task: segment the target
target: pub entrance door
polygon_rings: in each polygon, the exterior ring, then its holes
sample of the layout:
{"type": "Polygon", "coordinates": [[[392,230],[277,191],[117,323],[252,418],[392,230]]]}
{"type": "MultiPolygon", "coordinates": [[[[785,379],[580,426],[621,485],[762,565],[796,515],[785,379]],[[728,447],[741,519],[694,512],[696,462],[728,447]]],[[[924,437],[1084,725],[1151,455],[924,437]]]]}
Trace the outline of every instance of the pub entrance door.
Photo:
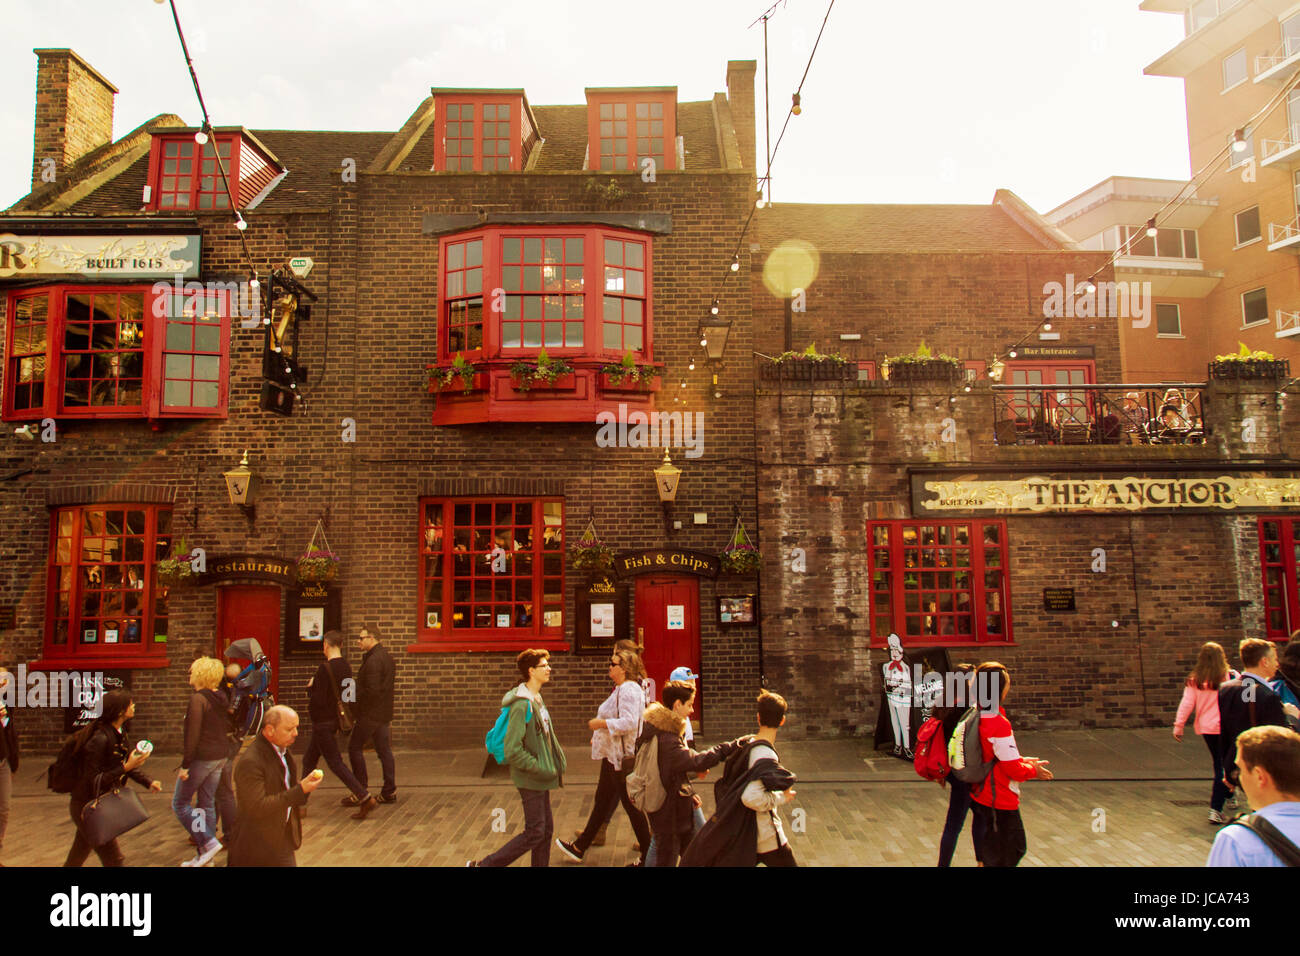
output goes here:
{"type": "MultiPolygon", "coordinates": [[[[662,702],[662,689],[673,669],[684,665],[699,675],[700,658],[699,584],[695,576],[644,575],[636,579],[635,604],[635,621],[638,643],[644,647],[644,660],[649,678],[654,681],[656,698],[662,702]]],[[[697,733],[703,722],[703,692],[700,681],[697,686],[692,723],[697,733]]]]}
{"type": "MultiPolygon", "coordinates": [[[[229,585],[218,587],[217,630],[216,657],[227,663],[224,653],[231,643],[244,638],[255,638],[270,662],[272,670],[271,693],[279,700],[278,681],[280,673],[281,615],[281,588],[277,585],[229,585]]],[[[250,661],[236,660],[242,667],[250,661]]]]}

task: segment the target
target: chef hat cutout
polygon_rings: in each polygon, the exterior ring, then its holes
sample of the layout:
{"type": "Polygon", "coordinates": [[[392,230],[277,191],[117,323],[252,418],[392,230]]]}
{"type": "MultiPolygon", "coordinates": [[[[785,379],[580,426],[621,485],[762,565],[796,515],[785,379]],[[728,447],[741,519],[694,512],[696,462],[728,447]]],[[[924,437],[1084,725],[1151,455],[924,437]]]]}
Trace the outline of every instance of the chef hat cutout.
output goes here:
{"type": "Polygon", "coordinates": [[[902,651],[901,639],[899,637],[896,633],[891,633],[887,639],[887,643],[891,651],[895,650],[902,651]]]}

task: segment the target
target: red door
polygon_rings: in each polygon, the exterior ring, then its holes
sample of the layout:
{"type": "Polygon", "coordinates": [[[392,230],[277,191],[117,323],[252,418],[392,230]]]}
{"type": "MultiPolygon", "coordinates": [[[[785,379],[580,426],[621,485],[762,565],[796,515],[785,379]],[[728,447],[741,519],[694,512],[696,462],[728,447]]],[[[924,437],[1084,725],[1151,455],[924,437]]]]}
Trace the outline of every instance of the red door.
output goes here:
{"type": "MultiPolygon", "coordinates": [[[[642,576],[637,579],[635,597],[637,640],[644,648],[644,661],[649,676],[654,682],[656,693],[662,701],[662,689],[673,669],[684,665],[699,675],[700,651],[699,605],[698,579],[691,577],[642,576]]],[[[695,727],[701,725],[703,718],[703,678],[697,684],[692,722],[695,727]]]]}
{"type": "MultiPolygon", "coordinates": [[[[279,654],[281,627],[281,590],[279,586],[239,586],[218,587],[217,632],[216,656],[226,663],[225,649],[235,641],[245,638],[256,639],[269,660],[272,669],[271,691],[278,701],[279,654]]],[[[234,659],[238,664],[245,665],[250,661],[234,659]]]]}

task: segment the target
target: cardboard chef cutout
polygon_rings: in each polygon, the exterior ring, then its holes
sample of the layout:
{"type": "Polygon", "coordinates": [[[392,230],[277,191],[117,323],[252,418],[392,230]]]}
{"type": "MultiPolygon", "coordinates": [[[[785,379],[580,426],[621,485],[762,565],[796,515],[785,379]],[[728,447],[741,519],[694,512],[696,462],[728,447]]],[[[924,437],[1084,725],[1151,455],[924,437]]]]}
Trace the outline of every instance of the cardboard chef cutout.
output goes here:
{"type": "Polygon", "coordinates": [[[910,713],[913,702],[913,686],[909,667],[904,658],[901,640],[897,634],[891,633],[887,640],[890,658],[883,666],[883,683],[894,741],[894,755],[912,759],[910,727],[910,713]]]}

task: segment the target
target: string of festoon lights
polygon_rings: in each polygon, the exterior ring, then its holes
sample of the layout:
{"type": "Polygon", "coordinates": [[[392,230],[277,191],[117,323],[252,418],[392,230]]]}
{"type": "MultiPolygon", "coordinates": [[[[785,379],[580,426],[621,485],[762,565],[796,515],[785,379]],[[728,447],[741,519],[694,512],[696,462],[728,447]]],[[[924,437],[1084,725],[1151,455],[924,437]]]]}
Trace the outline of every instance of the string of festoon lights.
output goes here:
{"type": "MultiPolygon", "coordinates": [[[[176,32],[186,63],[202,116],[201,128],[194,135],[194,140],[199,148],[199,160],[211,158],[215,160],[234,219],[233,225],[237,232],[249,273],[248,286],[253,293],[260,295],[260,285],[255,264],[245,234],[248,224],[234,194],[213,128],[200,85],[188,48],[174,0],[155,0],[157,4],[167,3],[171,10],[176,32]],[[212,140],[211,157],[205,156],[202,149],[212,140]]],[[[271,321],[269,310],[263,310],[263,325],[269,329],[273,353],[280,357],[290,382],[290,388],[297,389],[293,363],[284,353],[274,325],[271,321]]],[[[197,162],[196,172],[201,171],[197,162]]]]}
{"type": "MultiPolygon", "coordinates": [[[[1180,190],[1148,218],[1144,229],[1136,230],[1120,244],[1105,263],[1075,287],[1077,293],[1088,295],[1095,291],[1095,280],[1122,257],[1128,255],[1134,243],[1143,238],[1156,238],[1161,222],[1167,222],[1171,215],[1194,197],[1197,188],[1219,172],[1219,166],[1234,154],[1244,152],[1249,146],[1247,136],[1261,120],[1265,119],[1280,107],[1300,78],[1299,69],[1280,88],[1277,93],[1243,124],[1235,129],[1231,140],[1196,172],[1180,190]]],[[[995,353],[989,366],[990,370],[1001,364],[1003,358],[1016,359],[1021,346],[1040,331],[1052,331],[1052,321],[1050,317],[1035,318],[1035,324],[1003,353],[995,353]]],[[[969,381],[962,386],[965,393],[973,390],[969,381]]],[[[955,396],[950,396],[950,402],[955,402],[955,396]]]]}
{"type": "MultiPolygon", "coordinates": [[[[756,212],[767,205],[766,195],[770,194],[771,168],[792,117],[802,113],[801,94],[835,1],[831,0],[828,7],[798,86],[792,96],[792,101],[775,144],[767,158],[765,174],[759,181],[760,187],[736,240],[732,256],[710,298],[709,313],[712,317],[720,314],[728,282],[739,273],[741,265],[740,256],[744,241],[756,212]]],[[[697,361],[704,361],[707,356],[707,335],[701,330],[698,350],[693,350],[687,366],[687,372],[695,371],[697,361]]],[[[687,375],[683,373],[678,391],[684,393],[688,386],[687,375]]],[[[675,394],[674,404],[684,399],[675,394]]],[[[720,393],[715,388],[714,397],[720,397],[720,393]]]]}

